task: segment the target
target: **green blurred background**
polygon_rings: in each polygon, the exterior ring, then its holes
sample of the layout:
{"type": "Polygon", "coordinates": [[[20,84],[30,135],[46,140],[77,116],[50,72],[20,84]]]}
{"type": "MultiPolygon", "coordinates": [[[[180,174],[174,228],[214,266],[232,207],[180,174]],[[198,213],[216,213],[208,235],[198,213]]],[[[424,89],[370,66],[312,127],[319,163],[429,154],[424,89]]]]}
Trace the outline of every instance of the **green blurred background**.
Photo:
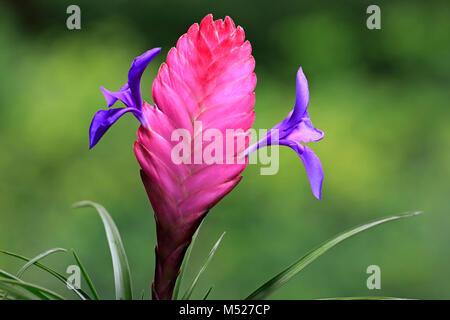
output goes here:
{"type": "MultiPolygon", "coordinates": [[[[195,297],[199,298],[213,284],[212,299],[242,298],[311,248],[344,229],[382,216],[414,210],[423,210],[425,215],[380,226],[340,245],[322,257],[274,295],[274,299],[296,299],[344,296],[381,295],[430,299],[450,298],[450,211],[449,91],[450,77],[449,40],[450,15],[448,1],[380,1],[382,30],[367,30],[366,25],[368,1],[225,1],[218,3],[207,1],[11,1],[0,2],[0,247],[31,257],[52,247],[75,248],[104,298],[114,298],[111,260],[101,221],[92,209],[71,210],[71,203],[86,199],[101,203],[108,209],[119,227],[131,266],[135,293],[148,290],[153,276],[155,236],[153,214],[139,176],[138,165],[132,150],[138,123],[131,115],[121,119],[93,150],[88,151],[88,130],[93,114],[106,105],[98,86],[116,90],[124,83],[132,58],[151,48],[161,46],[163,50],[144,75],[142,86],[144,98],[151,102],[151,83],[168,50],[191,25],[210,13],[216,18],[232,17],[236,24],[243,26],[253,46],[257,75],[255,128],[269,128],[284,118],[294,104],[295,74],[301,64],[309,80],[311,96],[309,111],[314,124],[325,132],[325,139],[311,146],[321,158],[325,173],[322,201],[316,200],[311,193],[304,169],[296,154],[286,147],[281,149],[279,174],[261,177],[258,165],[249,166],[240,185],[211,211],[202,228],[186,278],[191,280],[222,231],[227,233],[210,266],[200,281],[195,297]],[[81,30],[66,29],[66,8],[70,3],[81,6],[81,30]],[[366,268],[373,264],[381,266],[382,290],[368,290],[366,268]]],[[[69,297],[67,290],[40,271],[29,271],[24,278],[53,288],[69,297]]],[[[69,254],[59,253],[44,261],[62,272],[73,262],[69,254]]],[[[0,268],[15,272],[21,264],[12,258],[0,256],[0,268]]]]}

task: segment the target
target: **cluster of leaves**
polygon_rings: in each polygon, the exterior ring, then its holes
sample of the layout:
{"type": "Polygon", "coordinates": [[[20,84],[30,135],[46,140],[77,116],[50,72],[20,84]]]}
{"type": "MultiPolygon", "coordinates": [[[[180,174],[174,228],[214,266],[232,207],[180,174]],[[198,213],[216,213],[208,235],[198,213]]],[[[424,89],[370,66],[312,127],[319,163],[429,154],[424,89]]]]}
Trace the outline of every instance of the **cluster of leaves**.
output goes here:
{"type": "MultiPolygon", "coordinates": [[[[69,252],[62,248],[55,248],[44,252],[31,259],[8,251],[0,250],[0,253],[11,256],[26,262],[18,272],[14,275],[0,269],[0,299],[10,300],[14,299],[29,300],[64,300],[65,298],[52,290],[32,283],[27,282],[22,279],[24,272],[32,266],[36,267],[48,273],[68,287],[82,300],[100,300],[99,296],[86,270],[75,251],[70,250],[89,288],[90,294],[74,286],[68,279],[58,272],[40,262],[43,258],[58,252],[69,252]]],[[[384,223],[421,214],[421,212],[412,212],[386,217],[352,228],[334,237],[315,248],[257,289],[245,299],[250,300],[259,300],[264,299],[282,286],[320,256],[327,251],[341,242],[359,233],[384,223]]],[[[110,215],[102,205],[89,201],[82,201],[74,205],[75,208],[86,207],[94,207],[103,221],[112,259],[116,296],[117,300],[133,300],[131,274],[126,254],[118,229],[110,215]]],[[[196,240],[200,227],[194,235],[183,262],[177,282],[174,290],[173,299],[179,299],[186,300],[190,299],[202,274],[212,259],[226,232],[221,235],[210,251],[207,258],[185,293],[180,297],[180,286],[187,266],[189,262],[191,252],[196,240]]],[[[347,298],[331,298],[334,299],[399,299],[388,297],[349,297],[347,298]]],[[[207,299],[212,289],[211,286],[202,299],[207,299]]],[[[140,297],[144,298],[145,290],[140,297]]]]}

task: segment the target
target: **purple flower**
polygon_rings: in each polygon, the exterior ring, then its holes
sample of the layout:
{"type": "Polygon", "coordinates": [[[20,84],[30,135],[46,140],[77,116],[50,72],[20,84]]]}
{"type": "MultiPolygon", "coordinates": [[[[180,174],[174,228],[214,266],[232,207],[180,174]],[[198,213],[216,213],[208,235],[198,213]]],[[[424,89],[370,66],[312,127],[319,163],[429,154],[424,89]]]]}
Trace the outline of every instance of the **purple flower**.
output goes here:
{"type": "Polygon", "coordinates": [[[109,107],[113,106],[118,99],[125,104],[126,108],[117,108],[106,110],[100,110],[95,114],[90,127],[90,148],[94,147],[110,127],[123,115],[128,112],[131,112],[140,122],[145,127],[145,120],[142,113],[142,101],[140,89],[140,83],[143,72],[152,59],[160,52],[161,48],[154,48],[135,58],[130,68],[128,75],[128,81],[119,91],[115,92],[110,91],[102,87],[100,87],[109,107]]]}
{"type": "Polygon", "coordinates": [[[296,99],[294,108],[283,121],[275,126],[261,139],[246,150],[245,154],[246,156],[262,147],[273,145],[284,145],[292,148],[300,157],[304,164],[313,194],[317,199],[321,199],[321,193],[323,178],[323,169],[320,160],[317,156],[308,146],[299,144],[318,141],[322,139],[324,134],[321,130],[314,128],[308,114],[307,109],[309,102],[309,93],[307,80],[303,72],[301,66],[297,72],[296,91],[296,99]]]}

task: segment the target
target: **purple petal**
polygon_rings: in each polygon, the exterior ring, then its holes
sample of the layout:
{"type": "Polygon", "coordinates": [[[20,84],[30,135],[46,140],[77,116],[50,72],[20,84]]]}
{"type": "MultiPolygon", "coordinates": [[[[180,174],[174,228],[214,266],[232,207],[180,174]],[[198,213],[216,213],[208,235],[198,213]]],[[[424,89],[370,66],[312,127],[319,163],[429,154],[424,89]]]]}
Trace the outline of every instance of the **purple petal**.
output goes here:
{"type": "Polygon", "coordinates": [[[321,199],[321,193],[323,178],[323,170],[320,160],[309,147],[300,145],[300,143],[307,143],[321,140],[325,134],[321,130],[314,128],[308,114],[307,109],[309,102],[309,93],[307,80],[300,66],[297,73],[296,94],[296,100],[294,108],[283,121],[274,126],[268,133],[257,142],[253,144],[244,151],[244,157],[261,148],[272,145],[285,145],[291,147],[301,158],[306,170],[313,194],[317,199],[321,199]]]}
{"type": "Polygon", "coordinates": [[[321,140],[324,136],[324,132],[314,127],[308,115],[308,112],[305,112],[306,117],[302,118],[301,121],[286,137],[287,140],[291,140],[297,142],[306,143],[311,142],[315,142],[321,140]]]}
{"type": "Polygon", "coordinates": [[[320,160],[317,156],[309,147],[305,146],[292,142],[288,142],[284,143],[280,143],[288,146],[292,148],[300,157],[305,167],[310,184],[313,193],[316,198],[320,200],[323,180],[324,177],[322,165],[320,160]]]}
{"type": "Polygon", "coordinates": [[[307,109],[309,102],[309,94],[308,83],[306,77],[303,72],[302,68],[300,67],[297,72],[296,85],[296,99],[294,109],[292,114],[289,120],[290,123],[298,123],[303,116],[307,109]]]}
{"type": "Polygon", "coordinates": [[[132,108],[116,108],[112,109],[106,110],[101,110],[97,111],[91,123],[89,132],[90,138],[90,150],[94,147],[103,136],[110,127],[123,115],[128,112],[132,112],[139,120],[141,117],[141,112],[132,108]]]}
{"type": "Polygon", "coordinates": [[[143,72],[152,59],[160,52],[161,48],[154,48],[135,58],[130,68],[128,75],[128,81],[119,91],[115,92],[110,91],[102,87],[100,87],[103,94],[106,100],[108,107],[112,106],[119,100],[125,104],[128,108],[119,108],[107,110],[100,110],[95,114],[90,127],[90,148],[94,147],[110,127],[124,114],[131,111],[135,117],[139,120],[141,124],[145,126],[145,120],[142,114],[142,101],[140,89],[140,83],[143,72]]]}
{"type": "Polygon", "coordinates": [[[133,107],[133,103],[129,88],[128,87],[128,83],[127,83],[117,92],[113,92],[108,90],[101,86],[100,88],[104,96],[107,103],[107,106],[110,107],[114,105],[117,100],[119,100],[123,102],[127,107],[133,107]]]}
{"type": "Polygon", "coordinates": [[[140,83],[142,75],[144,71],[147,66],[156,55],[160,52],[161,48],[155,48],[146,52],[140,56],[134,59],[133,63],[131,65],[128,75],[128,81],[120,90],[116,92],[110,91],[102,87],[101,86],[101,90],[106,100],[108,107],[110,107],[115,104],[116,101],[119,100],[125,104],[128,108],[134,108],[138,110],[142,110],[142,101],[140,89],[140,83]]]}
{"type": "Polygon", "coordinates": [[[293,126],[290,125],[286,119],[275,126],[270,130],[257,142],[246,149],[244,156],[246,156],[259,149],[266,146],[282,144],[287,145],[290,143],[302,143],[315,142],[321,140],[324,136],[324,132],[314,127],[309,117],[308,112],[305,112],[304,117],[299,120],[301,121],[293,126]],[[281,142],[285,141],[285,143],[281,142]]]}
{"type": "Polygon", "coordinates": [[[161,50],[161,48],[155,48],[146,52],[140,56],[134,59],[128,74],[128,86],[130,90],[136,108],[137,107],[140,111],[142,107],[142,100],[140,90],[140,83],[142,75],[144,71],[147,66],[152,60],[161,50]]]}

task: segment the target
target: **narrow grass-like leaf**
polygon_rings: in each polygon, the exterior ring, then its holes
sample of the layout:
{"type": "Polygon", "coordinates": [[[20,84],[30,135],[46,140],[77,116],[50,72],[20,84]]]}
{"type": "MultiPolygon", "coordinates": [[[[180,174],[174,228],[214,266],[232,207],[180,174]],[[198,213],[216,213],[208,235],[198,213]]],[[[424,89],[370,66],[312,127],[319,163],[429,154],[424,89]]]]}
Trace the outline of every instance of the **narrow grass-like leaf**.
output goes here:
{"type": "Polygon", "coordinates": [[[30,260],[18,271],[17,276],[19,278],[21,278],[24,272],[31,266],[42,259],[54,253],[59,252],[67,252],[67,250],[63,248],[55,248],[48,250],[38,255],[30,260]]]}
{"type": "Polygon", "coordinates": [[[188,300],[191,296],[194,290],[201,275],[205,270],[212,259],[221,241],[225,234],[225,232],[224,231],[211,250],[205,262],[194,279],[191,285],[186,292],[183,297],[182,300],[188,300]]]}
{"type": "Polygon", "coordinates": [[[0,282],[0,289],[1,289],[3,293],[8,295],[9,296],[4,299],[8,300],[11,296],[17,299],[22,300],[31,300],[36,299],[34,295],[30,295],[29,292],[22,290],[24,289],[19,288],[0,282]]]}
{"type": "Polygon", "coordinates": [[[191,252],[193,248],[198,234],[201,226],[203,224],[200,224],[193,236],[192,239],[191,243],[188,249],[187,250],[186,255],[182,263],[182,265],[180,269],[180,273],[177,279],[173,294],[173,300],[177,300],[182,280],[186,267],[188,264],[190,258],[191,252]]]}
{"type": "Polygon", "coordinates": [[[40,286],[27,282],[25,282],[19,279],[20,280],[8,279],[4,279],[0,278],[0,283],[13,285],[20,287],[28,291],[33,294],[42,299],[46,300],[50,299],[48,297],[52,298],[56,300],[65,300],[63,297],[49,289],[40,286]]]}
{"type": "Polygon", "coordinates": [[[399,219],[418,215],[423,212],[413,212],[405,214],[390,216],[358,226],[341,233],[327,241],[308,253],[256,290],[245,299],[250,300],[259,300],[264,299],[283,285],[307,266],[314,261],[320,256],[327,251],[344,240],[357,234],[380,224],[399,219]]]}
{"type": "Polygon", "coordinates": [[[212,285],[208,290],[204,296],[202,300],[206,300],[211,292],[213,288],[212,285]]]}
{"type": "MultiPolygon", "coordinates": [[[[67,279],[66,277],[56,271],[45,265],[35,261],[34,265],[39,268],[45,271],[69,287],[76,294],[83,300],[91,300],[91,299],[87,293],[85,293],[82,289],[78,289],[73,286],[67,279]]],[[[0,249],[0,253],[13,257],[17,258],[24,261],[30,261],[31,259],[18,254],[17,254],[3,250],[0,249]]]]}
{"type": "MultiPolygon", "coordinates": [[[[2,277],[8,279],[14,280],[21,281],[19,278],[1,269],[0,270],[0,277],[2,277]]],[[[1,300],[8,300],[9,296],[7,291],[3,292],[2,291],[0,295],[1,297],[0,301],[1,300]]]]}
{"type": "Polygon", "coordinates": [[[78,265],[79,266],[83,276],[91,291],[95,300],[99,300],[99,297],[97,292],[86,270],[84,267],[75,251],[72,248],[72,252],[75,259],[78,265]]]}
{"type": "Polygon", "coordinates": [[[0,300],[17,300],[17,298],[13,297],[12,296],[7,294],[8,293],[1,290],[0,291],[0,300]]]}
{"type": "MultiPolygon", "coordinates": [[[[42,259],[51,254],[57,252],[62,252],[60,251],[67,252],[67,250],[62,248],[55,248],[46,251],[38,255],[30,260],[18,271],[16,280],[19,280],[22,276],[25,271],[36,262],[37,262],[42,259]]],[[[3,298],[6,299],[7,297],[7,293],[3,298]]]]}
{"type": "MultiPolygon", "coordinates": [[[[5,271],[0,269],[0,276],[9,280],[19,281],[23,282],[23,280],[22,280],[16,276],[13,275],[5,271]]],[[[43,294],[38,291],[34,291],[33,294],[37,297],[44,300],[49,300],[49,298],[43,294]]],[[[5,292],[2,297],[1,299],[6,300],[9,298],[8,293],[9,292],[5,292]]],[[[10,286],[9,286],[9,288],[14,288],[10,286]]]]}
{"type": "MultiPolygon", "coordinates": [[[[0,277],[7,278],[5,279],[12,280],[21,282],[25,282],[23,280],[9,273],[4,270],[0,269],[0,277]]],[[[39,298],[46,300],[50,299],[46,296],[42,294],[37,290],[36,290],[32,292],[35,295],[39,298]]],[[[4,295],[2,298],[3,299],[8,299],[8,294],[6,291],[4,295]]]]}
{"type": "Polygon", "coordinates": [[[118,229],[111,217],[104,207],[99,204],[89,201],[81,201],[73,205],[74,208],[87,207],[92,207],[96,209],[102,220],[105,230],[111,254],[113,266],[115,283],[116,299],[121,300],[131,300],[132,298],[131,278],[129,266],[127,258],[118,229]]]}
{"type": "Polygon", "coordinates": [[[17,280],[20,281],[21,279],[16,276],[13,275],[4,270],[0,269],[0,277],[3,277],[7,279],[17,280]]]}

